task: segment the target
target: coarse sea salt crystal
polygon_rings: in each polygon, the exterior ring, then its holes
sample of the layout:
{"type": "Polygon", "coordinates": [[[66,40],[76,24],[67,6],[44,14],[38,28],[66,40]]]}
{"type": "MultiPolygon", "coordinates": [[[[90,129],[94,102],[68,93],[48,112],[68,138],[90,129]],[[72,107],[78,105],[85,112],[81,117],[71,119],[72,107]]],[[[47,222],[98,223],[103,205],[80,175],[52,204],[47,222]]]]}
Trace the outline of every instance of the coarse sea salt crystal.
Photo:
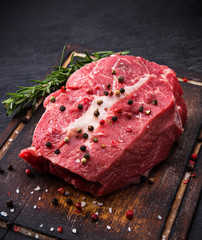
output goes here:
{"type": "Polygon", "coordinates": [[[19,133],[16,129],[15,133],[18,134],[19,133]]]}
{"type": "Polygon", "coordinates": [[[38,200],[41,200],[41,197],[39,197],[38,200]]]}
{"type": "Polygon", "coordinates": [[[17,195],[19,192],[20,192],[18,187],[16,190],[17,195]]]}
{"type": "Polygon", "coordinates": [[[37,238],[38,240],[39,236],[38,234],[37,234],[35,234],[35,238],[37,238]]]}
{"type": "Polygon", "coordinates": [[[110,230],[111,228],[111,226],[107,225],[107,229],[110,230]]]}
{"type": "Polygon", "coordinates": [[[2,211],[1,214],[3,217],[7,217],[8,215],[6,212],[2,211]]]}
{"type": "Polygon", "coordinates": [[[12,213],[16,210],[13,208],[11,208],[10,211],[12,213]]]}
{"type": "Polygon", "coordinates": [[[162,235],[162,240],[166,240],[166,236],[164,235],[162,235]]]}
{"type": "Polygon", "coordinates": [[[33,208],[36,209],[37,207],[37,205],[34,205],[33,208]]]}
{"type": "Polygon", "coordinates": [[[10,137],[9,142],[12,142],[14,140],[11,138],[10,137]]]}
{"type": "Polygon", "coordinates": [[[131,232],[131,227],[128,227],[128,231],[131,232]]]}
{"type": "Polygon", "coordinates": [[[75,161],[76,163],[80,163],[80,159],[76,159],[75,161]]]}
{"type": "Polygon", "coordinates": [[[65,191],[64,195],[67,196],[69,195],[69,192],[67,191],[65,191]]]}
{"type": "Polygon", "coordinates": [[[94,213],[97,215],[100,213],[96,212],[94,213]]]}
{"type": "Polygon", "coordinates": [[[86,204],[83,200],[81,203],[81,207],[85,207],[86,205],[86,204]]]}
{"type": "Polygon", "coordinates": [[[99,206],[103,206],[103,203],[99,202],[96,204],[99,206]]]}
{"type": "Polygon", "coordinates": [[[33,190],[38,191],[40,190],[40,186],[38,186],[33,190]]]}
{"type": "Polygon", "coordinates": [[[30,194],[33,194],[35,192],[31,191],[30,194]]]}
{"type": "Polygon", "coordinates": [[[6,147],[4,147],[3,150],[4,151],[8,148],[6,147]]]}
{"type": "Polygon", "coordinates": [[[158,214],[158,219],[161,220],[163,218],[159,215],[158,214]]]}
{"type": "Polygon", "coordinates": [[[48,189],[46,189],[45,192],[48,192],[48,189]]]}
{"type": "Polygon", "coordinates": [[[112,213],[112,208],[110,206],[109,211],[109,213],[112,213]]]}
{"type": "Polygon", "coordinates": [[[96,201],[92,201],[93,204],[96,204],[96,201]]]}
{"type": "Polygon", "coordinates": [[[185,177],[185,181],[188,180],[188,179],[190,175],[190,173],[186,173],[185,177]]]}
{"type": "Polygon", "coordinates": [[[72,231],[73,233],[77,233],[77,229],[75,228],[73,228],[72,231]]]}
{"type": "Polygon", "coordinates": [[[43,224],[40,224],[39,227],[42,228],[43,226],[43,224]]]}
{"type": "Polygon", "coordinates": [[[50,230],[52,233],[54,231],[54,227],[51,227],[50,230]]]}

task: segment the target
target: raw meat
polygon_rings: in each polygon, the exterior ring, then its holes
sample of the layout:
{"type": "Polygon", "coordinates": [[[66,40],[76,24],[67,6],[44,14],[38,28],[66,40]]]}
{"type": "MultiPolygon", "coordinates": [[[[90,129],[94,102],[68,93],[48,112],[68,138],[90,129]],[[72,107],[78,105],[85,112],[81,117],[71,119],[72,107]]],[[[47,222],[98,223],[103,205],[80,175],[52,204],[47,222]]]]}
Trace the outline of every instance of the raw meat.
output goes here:
{"type": "Polygon", "coordinates": [[[65,92],[59,90],[49,95],[44,102],[45,111],[35,130],[33,138],[33,146],[21,151],[20,156],[32,166],[42,173],[51,173],[63,179],[80,190],[89,192],[95,196],[102,196],[133,183],[138,183],[141,176],[157,164],[166,159],[174,142],[180,137],[187,115],[185,102],[181,96],[183,92],[174,71],[168,68],[146,60],[140,57],[113,55],[83,67],[72,75],[67,82],[65,92]],[[51,97],[55,97],[55,101],[50,101],[51,97]],[[80,134],[78,129],[83,130],[80,134]],[[85,133],[89,135],[85,138],[85,133]]]}

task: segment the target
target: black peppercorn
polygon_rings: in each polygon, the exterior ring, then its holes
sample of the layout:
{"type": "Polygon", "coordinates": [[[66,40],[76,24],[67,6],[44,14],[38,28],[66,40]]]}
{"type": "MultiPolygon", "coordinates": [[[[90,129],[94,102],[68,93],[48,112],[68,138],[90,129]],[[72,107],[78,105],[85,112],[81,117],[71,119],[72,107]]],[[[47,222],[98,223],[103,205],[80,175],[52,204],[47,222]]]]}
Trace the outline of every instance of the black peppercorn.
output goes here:
{"type": "Polygon", "coordinates": [[[89,125],[88,128],[89,131],[93,131],[94,129],[95,128],[91,125],[89,125]]]}
{"type": "Polygon", "coordinates": [[[107,97],[108,96],[108,92],[106,91],[104,91],[104,93],[107,97]]]}
{"type": "Polygon", "coordinates": [[[81,151],[85,151],[86,150],[86,146],[82,145],[80,148],[81,151]]]}
{"type": "Polygon", "coordinates": [[[144,175],[140,177],[140,181],[144,183],[146,182],[146,175],[145,177],[144,175]]]}
{"type": "Polygon", "coordinates": [[[73,203],[71,199],[69,198],[66,200],[67,204],[71,206],[73,203]]]}
{"type": "Polygon", "coordinates": [[[193,165],[189,164],[188,164],[186,168],[188,172],[192,172],[193,170],[193,165]]]}
{"type": "Polygon", "coordinates": [[[26,117],[24,117],[20,120],[24,123],[27,123],[28,122],[28,118],[26,117]]]}
{"type": "Polygon", "coordinates": [[[123,93],[125,92],[125,89],[124,88],[120,88],[120,92],[123,93]]]}
{"type": "Polygon", "coordinates": [[[62,111],[66,111],[64,110],[66,109],[64,105],[62,105],[61,107],[60,105],[60,110],[62,111]]]}
{"type": "Polygon", "coordinates": [[[10,208],[14,207],[13,206],[13,201],[12,200],[8,200],[7,202],[7,206],[10,208]]]}
{"type": "Polygon", "coordinates": [[[88,134],[86,133],[84,133],[83,136],[84,139],[87,139],[88,138],[88,134]]]}
{"type": "Polygon", "coordinates": [[[9,171],[12,171],[13,170],[13,166],[11,165],[9,165],[8,168],[9,171]]]}
{"type": "Polygon", "coordinates": [[[83,105],[82,104],[78,104],[78,109],[81,110],[83,109],[83,105]]]}
{"type": "Polygon", "coordinates": [[[112,86],[109,84],[107,84],[106,87],[109,88],[112,86]]]}
{"type": "Polygon", "coordinates": [[[112,69],[112,74],[115,75],[116,73],[115,69],[112,69]]]}
{"type": "Polygon", "coordinates": [[[13,224],[12,223],[8,221],[7,223],[6,221],[6,225],[7,229],[11,230],[13,228],[13,224]]]}
{"type": "Polygon", "coordinates": [[[133,100],[128,100],[128,104],[131,105],[133,104],[133,100]]]}
{"type": "Polygon", "coordinates": [[[58,201],[57,198],[53,198],[52,200],[52,204],[56,206],[58,205],[58,201]]]}
{"type": "Polygon", "coordinates": [[[58,150],[57,148],[55,151],[55,154],[59,154],[60,152],[59,148],[58,150]]]}
{"type": "Polygon", "coordinates": [[[138,109],[140,113],[141,112],[143,111],[143,105],[140,105],[138,109]]]}
{"type": "Polygon", "coordinates": [[[78,133],[81,133],[82,131],[81,127],[80,129],[79,127],[77,130],[78,133]]]}
{"type": "Polygon", "coordinates": [[[95,110],[97,111],[94,111],[94,116],[97,117],[100,115],[99,111],[95,110]]]}
{"type": "Polygon", "coordinates": [[[90,154],[89,153],[85,153],[84,156],[84,158],[89,159],[90,158],[90,154]]]}
{"type": "Polygon", "coordinates": [[[157,105],[158,103],[156,99],[155,99],[152,101],[153,105],[157,105]]]}
{"type": "Polygon", "coordinates": [[[47,147],[51,147],[52,145],[52,143],[51,142],[47,142],[46,145],[47,147]]]}
{"type": "Polygon", "coordinates": [[[0,168],[0,173],[4,173],[4,169],[0,168]]]}
{"type": "Polygon", "coordinates": [[[119,76],[118,79],[119,82],[123,82],[124,81],[124,77],[123,76],[119,76]]]}
{"type": "Polygon", "coordinates": [[[117,116],[113,116],[112,119],[114,122],[117,121],[118,117],[117,116]]]}

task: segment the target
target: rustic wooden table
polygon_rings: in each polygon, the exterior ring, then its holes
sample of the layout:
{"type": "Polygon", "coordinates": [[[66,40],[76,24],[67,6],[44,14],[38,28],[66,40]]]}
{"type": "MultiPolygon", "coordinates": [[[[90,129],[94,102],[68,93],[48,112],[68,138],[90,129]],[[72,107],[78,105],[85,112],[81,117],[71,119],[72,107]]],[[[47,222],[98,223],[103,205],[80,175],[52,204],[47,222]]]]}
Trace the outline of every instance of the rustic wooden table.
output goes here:
{"type": "MultiPolygon", "coordinates": [[[[16,92],[16,85],[28,86],[30,83],[26,80],[31,78],[38,79],[42,79],[48,68],[53,64],[60,54],[63,46],[69,42],[74,42],[82,45],[89,49],[110,50],[118,51],[123,50],[130,50],[132,55],[138,55],[150,60],[167,65],[175,70],[182,76],[182,74],[191,78],[201,79],[201,74],[194,74],[191,72],[201,72],[202,60],[201,56],[202,52],[202,30],[201,32],[202,19],[201,10],[196,1],[184,1],[176,0],[175,2],[161,1],[98,1],[58,1],[25,1],[9,1],[1,5],[0,12],[0,70],[1,74],[0,81],[0,101],[6,98],[5,92],[16,92]]],[[[202,203],[199,202],[187,239],[199,239],[202,233],[202,203]]],[[[0,227],[0,234],[7,239],[28,239],[21,234],[8,231],[0,227]]],[[[1,121],[0,122],[0,131],[2,132],[10,119],[6,117],[2,104],[0,110],[1,121]]],[[[37,174],[37,181],[41,181],[37,174]]]]}

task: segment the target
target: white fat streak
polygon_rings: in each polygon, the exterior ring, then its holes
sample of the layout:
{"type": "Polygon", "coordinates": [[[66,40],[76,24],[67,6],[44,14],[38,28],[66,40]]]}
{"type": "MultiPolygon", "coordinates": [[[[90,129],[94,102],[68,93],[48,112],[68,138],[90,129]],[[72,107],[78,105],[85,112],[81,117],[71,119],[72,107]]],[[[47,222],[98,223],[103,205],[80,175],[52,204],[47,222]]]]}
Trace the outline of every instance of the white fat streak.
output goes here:
{"type": "MultiPolygon", "coordinates": [[[[85,113],[79,118],[70,123],[66,130],[67,130],[67,136],[71,137],[75,135],[78,128],[81,128],[83,133],[86,132],[88,133],[89,137],[94,133],[89,131],[88,130],[88,126],[90,125],[94,126],[94,131],[98,128],[100,119],[105,119],[109,116],[110,116],[108,112],[105,110],[106,108],[110,109],[113,105],[121,99],[133,92],[135,90],[141,87],[141,85],[145,83],[151,75],[147,74],[144,75],[144,76],[140,78],[138,82],[131,86],[125,86],[125,94],[121,94],[120,97],[113,95],[115,96],[98,96],[94,95],[94,100],[93,100],[91,105],[85,113]],[[94,110],[95,112],[98,108],[100,114],[99,117],[95,117],[94,114],[94,110]],[[103,100],[103,104],[99,105],[97,103],[98,100],[103,100]]],[[[90,141],[88,139],[88,141],[86,143],[90,141]]]]}
{"type": "MultiPolygon", "coordinates": [[[[88,127],[90,125],[94,126],[94,131],[98,128],[100,119],[105,119],[109,116],[110,116],[108,112],[104,109],[109,109],[117,102],[121,99],[133,92],[135,90],[141,87],[141,85],[145,83],[151,75],[149,74],[145,74],[144,76],[140,78],[138,82],[131,86],[125,86],[125,94],[121,94],[119,97],[114,95],[115,96],[98,96],[94,95],[94,99],[91,104],[91,105],[85,113],[79,118],[70,123],[66,130],[67,132],[67,136],[71,137],[75,135],[78,128],[81,128],[83,133],[88,132],[89,136],[94,133],[88,131],[88,127]],[[100,114],[99,117],[95,117],[93,112],[97,110],[97,108],[100,114]],[[104,104],[98,105],[97,103],[98,100],[102,100],[104,104]]],[[[89,139],[86,143],[86,144],[89,143],[89,139]]],[[[99,133],[97,134],[96,132],[97,136],[99,133]]]]}

